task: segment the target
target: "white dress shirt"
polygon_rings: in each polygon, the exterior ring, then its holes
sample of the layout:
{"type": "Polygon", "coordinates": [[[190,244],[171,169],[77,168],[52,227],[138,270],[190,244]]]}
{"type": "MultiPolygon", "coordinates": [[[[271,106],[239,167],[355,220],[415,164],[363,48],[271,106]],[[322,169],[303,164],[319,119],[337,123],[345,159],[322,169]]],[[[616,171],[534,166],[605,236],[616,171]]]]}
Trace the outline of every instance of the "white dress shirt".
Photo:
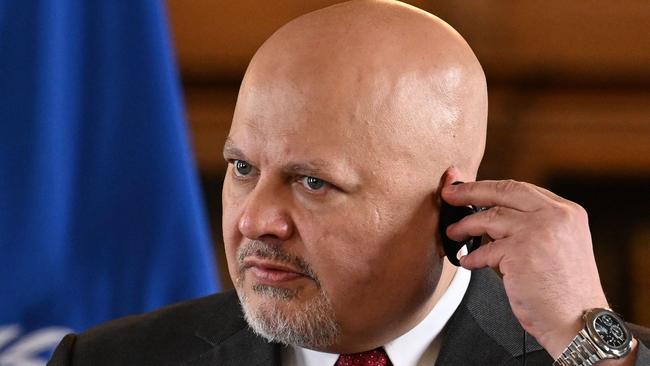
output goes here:
{"type": "MultiPolygon", "coordinates": [[[[394,366],[410,366],[433,365],[437,358],[442,340],[439,335],[461,302],[468,287],[471,275],[471,271],[458,267],[447,289],[426,317],[408,332],[387,343],[383,347],[394,366]]],[[[300,347],[291,346],[286,348],[282,355],[282,365],[289,366],[334,366],[340,354],[320,352],[300,347]]]]}

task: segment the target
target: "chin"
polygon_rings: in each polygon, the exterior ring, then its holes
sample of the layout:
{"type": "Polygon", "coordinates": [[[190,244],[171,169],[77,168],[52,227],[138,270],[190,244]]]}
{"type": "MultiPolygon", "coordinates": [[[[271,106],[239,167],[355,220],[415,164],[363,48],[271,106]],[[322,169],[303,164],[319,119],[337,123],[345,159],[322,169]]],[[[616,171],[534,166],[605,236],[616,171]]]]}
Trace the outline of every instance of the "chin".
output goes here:
{"type": "Polygon", "coordinates": [[[314,349],[324,349],[336,343],[340,334],[340,327],[329,299],[323,292],[318,292],[312,296],[306,296],[301,289],[274,287],[254,283],[249,285],[245,284],[237,289],[246,321],[254,332],[271,342],[304,347],[314,349]]]}

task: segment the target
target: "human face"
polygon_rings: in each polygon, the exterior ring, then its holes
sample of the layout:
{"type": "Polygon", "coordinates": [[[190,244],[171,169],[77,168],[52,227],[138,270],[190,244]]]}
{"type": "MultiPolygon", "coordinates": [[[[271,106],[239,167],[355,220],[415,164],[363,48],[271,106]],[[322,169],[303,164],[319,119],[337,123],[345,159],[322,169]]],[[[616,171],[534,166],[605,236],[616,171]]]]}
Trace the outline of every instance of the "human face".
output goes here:
{"type": "Polygon", "coordinates": [[[258,80],[243,83],[224,156],[229,163],[223,189],[223,231],[229,270],[250,325],[268,339],[331,352],[354,352],[378,346],[398,336],[415,325],[438,280],[441,263],[434,246],[437,217],[436,188],[428,177],[441,175],[421,161],[412,141],[419,138],[412,129],[400,129],[400,113],[384,105],[381,109],[357,95],[343,95],[320,83],[314,88],[295,89],[295,83],[258,80]],[[296,332],[289,336],[280,333],[292,326],[296,332]]]}

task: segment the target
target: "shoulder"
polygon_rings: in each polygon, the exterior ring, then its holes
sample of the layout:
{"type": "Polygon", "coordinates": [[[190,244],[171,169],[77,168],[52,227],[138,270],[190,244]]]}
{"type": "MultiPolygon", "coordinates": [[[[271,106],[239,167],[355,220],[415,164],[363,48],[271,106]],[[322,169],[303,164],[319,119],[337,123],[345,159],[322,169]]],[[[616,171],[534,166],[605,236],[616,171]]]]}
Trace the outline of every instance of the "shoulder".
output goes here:
{"type": "Polygon", "coordinates": [[[177,364],[202,353],[244,328],[246,324],[241,313],[239,301],[235,292],[231,291],[221,294],[213,295],[168,306],[149,313],[117,319],[98,326],[78,335],[75,340],[68,338],[66,348],[72,353],[66,356],[75,364],[137,365],[146,364],[177,364]]]}
{"type": "Polygon", "coordinates": [[[226,337],[240,329],[245,324],[242,319],[239,301],[234,291],[229,291],[183,302],[167,306],[148,313],[126,317],[107,322],[91,329],[79,335],[78,344],[86,340],[114,341],[115,336],[125,337],[133,341],[146,338],[148,343],[156,341],[165,342],[172,336],[176,342],[178,336],[185,337],[194,336],[198,329],[203,329],[208,326],[217,329],[211,329],[213,333],[222,334],[226,337]]]}

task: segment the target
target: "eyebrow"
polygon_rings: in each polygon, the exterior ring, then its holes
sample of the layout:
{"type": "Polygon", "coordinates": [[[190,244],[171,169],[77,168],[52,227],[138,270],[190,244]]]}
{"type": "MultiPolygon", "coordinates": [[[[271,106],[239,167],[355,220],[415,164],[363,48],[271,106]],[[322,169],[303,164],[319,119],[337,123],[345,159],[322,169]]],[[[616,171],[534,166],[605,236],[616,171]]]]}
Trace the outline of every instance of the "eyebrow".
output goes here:
{"type": "MultiPolygon", "coordinates": [[[[289,173],[303,175],[317,175],[322,174],[331,168],[331,164],[321,159],[305,162],[295,162],[287,164],[287,168],[283,170],[289,173]]],[[[232,159],[239,160],[247,160],[245,154],[238,148],[234,146],[233,140],[228,136],[224,144],[223,155],[228,160],[232,159]]]]}
{"type": "Polygon", "coordinates": [[[238,160],[247,160],[246,155],[238,148],[234,146],[234,143],[230,137],[227,137],[225,141],[224,146],[223,153],[224,159],[229,160],[233,159],[238,160]]]}
{"type": "Polygon", "coordinates": [[[319,159],[313,161],[302,163],[290,163],[285,171],[289,173],[297,175],[314,176],[322,176],[323,174],[328,175],[326,172],[331,171],[331,164],[319,159]]]}
{"type": "Polygon", "coordinates": [[[361,183],[361,177],[355,172],[337,164],[331,164],[330,162],[318,159],[306,162],[299,162],[289,163],[284,170],[285,174],[304,176],[310,176],[325,180],[337,186],[344,191],[350,193],[358,190],[361,183]]]}

